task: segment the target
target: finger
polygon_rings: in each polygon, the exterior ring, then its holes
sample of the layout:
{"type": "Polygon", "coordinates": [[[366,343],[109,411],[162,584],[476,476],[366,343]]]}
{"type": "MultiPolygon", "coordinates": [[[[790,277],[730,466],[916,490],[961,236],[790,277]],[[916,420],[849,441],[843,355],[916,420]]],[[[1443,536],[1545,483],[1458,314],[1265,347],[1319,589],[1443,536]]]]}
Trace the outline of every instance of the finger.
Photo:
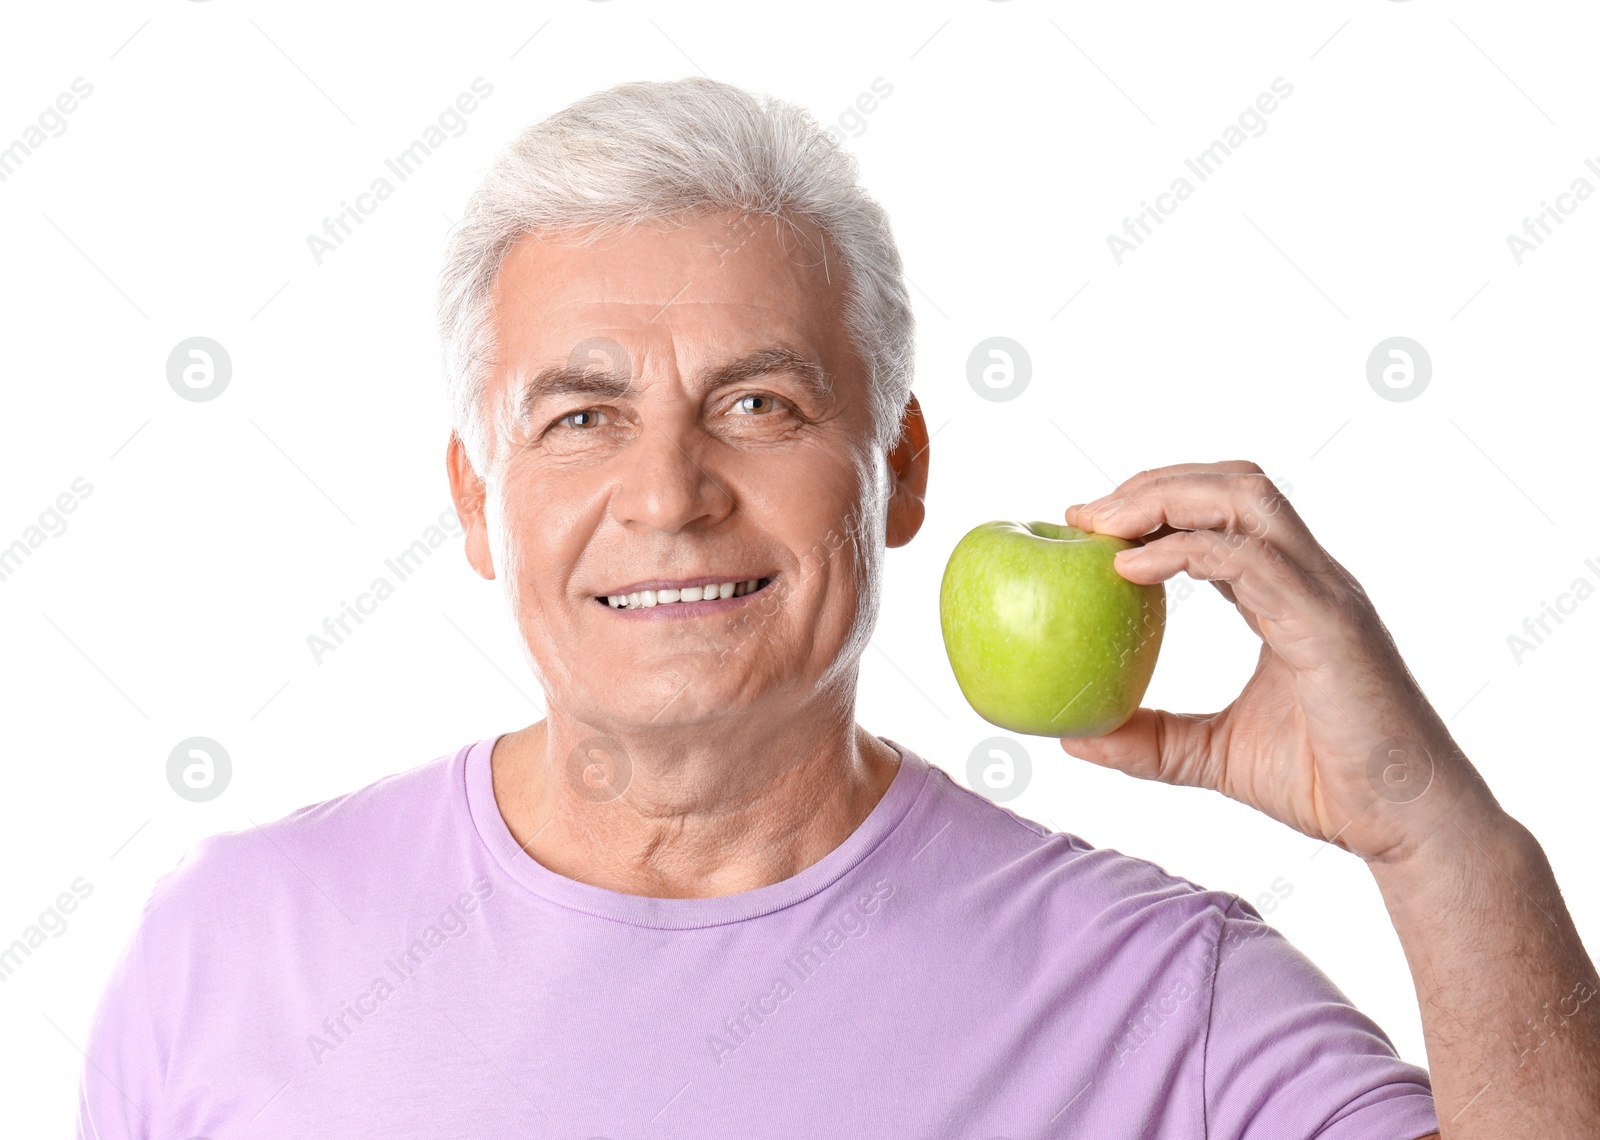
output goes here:
{"type": "Polygon", "coordinates": [[[1114,498],[1084,505],[1070,513],[1069,522],[1102,533],[1108,533],[1132,540],[1164,526],[1190,531],[1213,529],[1270,541],[1309,569],[1319,573],[1331,573],[1330,560],[1289,503],[1272,481],[1262,474],[1226,474],[1190,473],[1157,477],[1120,501],[1114,498]]]}
{"type": "MultiPolygon", "coordinates": [[[[1090,502],[1101,503],[1114,499],[1124,499],[1153,480],[1175,475],[1200,474],[1262,474],[1262,470],[1255,462],[1244,460],[1234,460],[1208,463],[1189,462],[1142,470],[1119,484],[1110,492],[1090,502]]],[[[1085,504],[1077,504],[1080,509],[1085,504]]]]}
{"type": "Polygon", "coordinates": [[[1233,460],[1207,463],[1193,462],[1174,464],[1156,468],[1143,470],[1125,480],[1112,492],[1103,498],[1128,495],[1152,480],[1175,475],[1198,474],[1263,474],[1262,468],[1254,462],[1245,460],[1233,460]]]}
{"type": "Polygon", "coordinates": [[[1282,550],[1263,540],[1211,531],[1181,531],[1145,545],[1116,554],[1114,565],[1120,575],[1131,581],[1147,584],[1164,581],[1182,572],[1193,578],[1228,585],[1223,595],[1233,602],[1259,637],[1268,640],[1260,622],[1267,622],[1283,634],[1277,641],[1293,642],[1308,634],[1314,617],[1332,604],[1321,584],[1282,550]]]}
{"type": "Polygon", "coordinates": [[[1259,516],[1270,517],[1289,504],[1273,482],[1258,470],[1245,472],[1185,471],[1143,477],[1137,484],[1068,509],[1073,514],[1092,522],[1106,521],[1113,524],[1102,533],[1117,533],[1129,539],[1146,532],[1133,530],[1141,517],[1151,520],[1147,531],[1163,524],[1184,529],[1227,526],[1248,531],[1261,526],[1259,516]],[[1149,509],[1152,505],[1161,509],[1159,518],[1151,518],[1149,509]]]}
{"type": "Polygon", "coordinates": [[[1102,767],[1113,768],[1133,777],[1177,785],[1220,789],[1222,766],[1214,759],[1212,743],[1217,714],[1179,714],[1141,707],[1119,728],[1098,737],[1061,739],[1061,747],[1069,754],[1102,767]]]}
{"type": "MultiPolygon", "coordinates": [[[[1173,475],[1194,474],[1242,474],[1261,473],[1261,467],[1250,461],[1237,460],[1209,463],[1190,462],[1143,470],[1125,480],[1111,492],[1090,502],[1094,504],[1102,504],[1115,500],[1126,500],[1137,490],[1154,479],[1173,475]]],[[[1083,509],[1086,503],[1067,508],[1067,523],[1077,525],[1072,514],[1083,509]]],[[[1149,530],[1159,525],[1159,521],[1151,517],[1149,530]]]]}

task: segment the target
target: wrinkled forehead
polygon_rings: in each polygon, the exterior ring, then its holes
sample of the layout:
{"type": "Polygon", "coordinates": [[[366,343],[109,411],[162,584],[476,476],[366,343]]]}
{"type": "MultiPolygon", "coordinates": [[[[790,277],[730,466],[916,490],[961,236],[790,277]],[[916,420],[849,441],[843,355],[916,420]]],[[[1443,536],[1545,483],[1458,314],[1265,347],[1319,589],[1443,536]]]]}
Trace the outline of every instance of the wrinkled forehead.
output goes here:
{"type": "Polygon", "coordinates": [[[501,365],[519,368],[568,352],[584,338],[600,335],[648,341],[664,337],[717,342],[778,337],[814,346],[821,356],[837,352],[843,333],[843,275],[824,232],[809,219],[726,213],[701,213],[674,220],[644,222],[620,232],[567,231],[524,235],[508,252],[497,279],[493,302],[501,365]]]}

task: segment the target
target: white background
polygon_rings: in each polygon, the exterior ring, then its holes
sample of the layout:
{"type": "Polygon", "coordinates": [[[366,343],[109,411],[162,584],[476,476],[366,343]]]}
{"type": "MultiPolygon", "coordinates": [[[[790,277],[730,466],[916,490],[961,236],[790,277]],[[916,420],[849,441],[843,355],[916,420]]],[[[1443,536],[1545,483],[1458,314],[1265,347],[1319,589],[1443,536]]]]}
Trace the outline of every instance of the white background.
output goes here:
{"type": "MultiPolygon", "coordinates": [[[[1247,457],[1277,478],[1321,542],[1364,583],[1416,676],[1505,807],[1539,836],[1590,945],[1600,939],[1600,895],[1593,878],[1594,747],[1582,726],[1595,690],[1600,602],[1588,601],[1519,663],[1506,639],[1581,576],[1600,584],[1591,483],[1598,202],[1586,201],[1519,266],[1505,239],[1600,159],[1591,7],[1408,3],[1073,6],[1037,3],[585,3],[411,7],[209,3],[35,5],[8,13],[0,88],[0,146],[19,136],[79,76],[94,92],[0,184],[6,362],[0,432],[0,546],[11,543],[81,476],[93,491],[0,587],[7,748],[0,945],[18,936],[78,876],[94,887],[67,925],[0,985],[0,1075],[7,1133],[66,1133],[92,1005],[153,884],[198,837],[265,821],[540,717],[541,699],[496,594],[449,544],[319,665],[305,640],[449,506],[432,302],[444,237],[492,156],[524,126],[592,90],[630,79],[705,74],[800,103],[831,124],[880,76],[894,88],[849,138],[867,187],[891,213],[917,306],[919,395],[934,432],[927,526],[911,546],[889,553],[887,599],[864,666],[858,719],[965,780],[968,752],[995,731],[966,707],[943,655],[935,603],[944,558],[966,529],[989,518],[1050,519],[1148,466],[1247,457]],[[481,75],[495,92],[343,246],[316,264],[305,240],[481,75]],[[1106,241],[1281,76],[1294,90],[1251,138],[1119,267],[1106,241]],[[230,387],[210,403],[180,400],[165,378],[168,352],[192,335],[217,339],[234,362],[230,387]],[[1031,386],[1011,402],[982,400],[966,382],[968,352],[992,335],[1016,338],[1033,359],[1031,386]],[[1420,341],[1434,362],[1430,387],[1407,403],[1379,398],[1365,377],[1369,351],[1397,334],[1420,341]],[[225,793],[197,805],[167,786],[167,753],[197,734],[222,742],[234,765],[225,793]]],[[[1293,889],[1269,917],[1389,1033],[1406,1059],[1426,1063],[1412,983],[1379,895],[1364,864],[1213,794],[1138,782],[1067,757],[1052,740],[1025,738],[1034,777],[1012,810],[1253,900],[1281,877],[1293,889]]],[[[1204,584],[1177,598],[1147,704],[1196,713],[1223,707],[1252,672],[1258,644],[1234,610],[1204,584]]]]}

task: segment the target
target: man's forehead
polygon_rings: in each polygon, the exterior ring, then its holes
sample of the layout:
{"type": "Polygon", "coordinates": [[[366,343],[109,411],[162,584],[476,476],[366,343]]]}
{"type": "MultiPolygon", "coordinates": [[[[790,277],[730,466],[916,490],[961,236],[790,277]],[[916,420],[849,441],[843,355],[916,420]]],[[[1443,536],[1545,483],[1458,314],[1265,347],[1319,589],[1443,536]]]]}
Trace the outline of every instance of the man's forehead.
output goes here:
{"type": "Polygon", "coordinates": [[[647,373],[646,361],[670,361],[684,366],[690,386],[706,388],[781,371],[803,384],[820,404],[830,401],[835,374],[856,372],[854,352],[836,291],[844,276],[826,262],[826,244],[819,228],[790,225],[786,219],[727,216],[694,218],[686,225],[668,227],[649,223],[580,245],[571,233],[523,238],[507,255],[495,292],[502,392],[526,416],[542,399],[584,393],[610,398],[626,393],[647,373]]]}
{"type": "Polygon", "coordinates": [[[643,223],[627,231],[605,234],[586,244],[577,244],[569,234],[529,235],[517,242],[503,263],[497,288],[502,308],[529,308],[550,316],[565,310],[613,308],[619,318],[654,320],[673,306],[731,306],[791,313],[798,308],[828,314],[838,306],[834,290],[842,278],[829,263],[825,236],[811,222],[744,215],[696,216],[682,223],[643,223]]]}

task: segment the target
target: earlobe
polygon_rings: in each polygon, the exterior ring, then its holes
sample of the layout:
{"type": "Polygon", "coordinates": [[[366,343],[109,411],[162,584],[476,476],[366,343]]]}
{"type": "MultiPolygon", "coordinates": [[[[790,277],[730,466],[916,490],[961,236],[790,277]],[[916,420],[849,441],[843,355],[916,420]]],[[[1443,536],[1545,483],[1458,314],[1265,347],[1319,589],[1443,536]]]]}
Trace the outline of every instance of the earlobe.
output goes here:
{"type": "Polygon", "coordinates": [[[909,398],[903,415],[901,439],[891,451],[889,457],[893,486],[886,521],[886,546],[897,547],[908,544],[920,529],[925,517],[924,501],[929,469],[929,435],[924,417],[916,397],[913,393],[909,398]]]}
{"type": "Polygon", "coordinates": [[[470,565],[486,580],[496,577],[488,546],[487,522],[485,514],[486,486],[473,467],[460,437],[452,432],[447,448],[446,463],[453,503],[465,534],[465,552],[470,565]]]}

